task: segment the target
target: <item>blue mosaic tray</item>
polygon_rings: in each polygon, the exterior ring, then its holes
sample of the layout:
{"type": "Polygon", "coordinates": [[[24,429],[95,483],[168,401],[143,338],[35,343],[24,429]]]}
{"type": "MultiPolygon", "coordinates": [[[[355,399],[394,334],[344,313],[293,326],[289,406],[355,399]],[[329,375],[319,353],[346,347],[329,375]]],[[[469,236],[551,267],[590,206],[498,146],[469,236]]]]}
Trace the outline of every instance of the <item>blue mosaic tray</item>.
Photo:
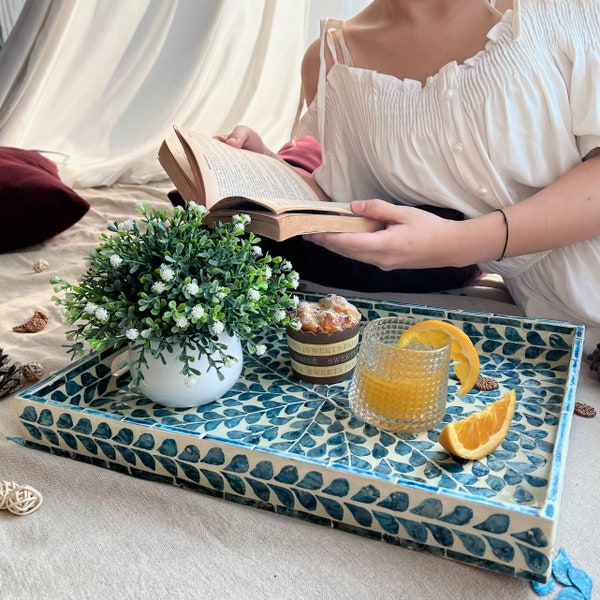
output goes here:
{"type": "Polygon", "coordinates": [[[267,353],[260,357],[246,355],[242,377],[231,391],[216,402],[193,409],[166,409],[127,389],[127,376],[112,377],[111,365],[117,355],[112,350],[91,354],[19,394],[16,407],[26,445],[151,480],[188,487],[205,493],[439,556],[540,582],[549,578],[574,397],[582,349],[583,327],[573,324],[352,298],[367,320],[398,314],[412,314],[416,319],[441,318],[463,328],[473,341],[481,359],[481,374],[499,380],[498,391],[476,391],[459,398],[457,381],[450,377],[447,409],[443,424],[423,434],[397,435],[367,425],[349,411],[347,394],[350,381],[323,387],[298,381],[291,372],[286,342],[266,335],[267,353]],[[500,448],[481,461],[457,462],[436,441],[444,424],[479,409],[513,387],[517,394],[517,407],[509,433],[500,448]]]}

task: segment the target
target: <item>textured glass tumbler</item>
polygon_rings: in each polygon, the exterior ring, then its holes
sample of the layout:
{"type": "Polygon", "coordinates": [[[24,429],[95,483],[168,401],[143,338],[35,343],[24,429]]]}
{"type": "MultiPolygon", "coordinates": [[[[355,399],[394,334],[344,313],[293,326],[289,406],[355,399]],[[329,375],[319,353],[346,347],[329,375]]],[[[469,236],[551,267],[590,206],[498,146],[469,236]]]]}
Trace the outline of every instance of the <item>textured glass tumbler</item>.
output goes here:
{"type": "Polygon", "coordinates": [[[450,343],[436,350],[419,346],[398,347],[398,339],[414,321],[396,316],[374,320],[368,323],[364,330],[349,394],[350,407],[361,419],[380,428],[398,432],[416,432],[430,429],[442,420],[446,409],[450,359],[450,343]]]}

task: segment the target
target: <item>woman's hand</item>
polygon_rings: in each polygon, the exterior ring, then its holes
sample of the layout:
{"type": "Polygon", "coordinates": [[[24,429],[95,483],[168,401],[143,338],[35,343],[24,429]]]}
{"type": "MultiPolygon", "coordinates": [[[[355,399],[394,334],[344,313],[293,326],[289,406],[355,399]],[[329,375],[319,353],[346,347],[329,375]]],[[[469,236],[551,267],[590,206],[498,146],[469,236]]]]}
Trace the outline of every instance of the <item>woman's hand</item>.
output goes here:
{"type": "Polygon", "coordinates": [[[271,156],[276,156],[270,149],[265,146],[260,135],[252,129],[243,125],[237,125],[230,134],[216,136],[217,139],[233,147],[245,149],[254,152],[271,156]]]}
{"type": "Polygon", "coordinates": [[[363,216],[387,222],[386,228],[372,233],[324,233],[305,235],[305,239],[309,240],[345,257],[372,264],[386,271],[401,268],[428,268],[452,266],[464,266],[461,260],[454,256],[454,249],[458,249],[458,239],[461,222],[445,219],[417,208],[395,205],[382,200],[354,201],[351,206],[354,213],[363,216]]]}

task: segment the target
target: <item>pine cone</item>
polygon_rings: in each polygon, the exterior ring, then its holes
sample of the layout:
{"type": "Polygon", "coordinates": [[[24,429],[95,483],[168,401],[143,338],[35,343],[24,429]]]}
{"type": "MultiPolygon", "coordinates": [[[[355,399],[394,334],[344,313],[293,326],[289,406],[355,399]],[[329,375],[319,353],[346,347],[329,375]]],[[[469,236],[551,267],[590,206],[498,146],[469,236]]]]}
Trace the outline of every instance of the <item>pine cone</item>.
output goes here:
{"type": "Polygon", "coordinates": [[[587,358],[590,362],[590,370],[600,374],[600,342],[596,347],[596,348],[592,353],[587,356],[587,358]]]}
{"type": "Polygon", "coordinates": [[[11,393],[19,388],[23,382],[22,368],[20,363],[12,363],[10,357],[4,353],[4,350],[0,348],[0,398],[1,398],[11,393]]]}

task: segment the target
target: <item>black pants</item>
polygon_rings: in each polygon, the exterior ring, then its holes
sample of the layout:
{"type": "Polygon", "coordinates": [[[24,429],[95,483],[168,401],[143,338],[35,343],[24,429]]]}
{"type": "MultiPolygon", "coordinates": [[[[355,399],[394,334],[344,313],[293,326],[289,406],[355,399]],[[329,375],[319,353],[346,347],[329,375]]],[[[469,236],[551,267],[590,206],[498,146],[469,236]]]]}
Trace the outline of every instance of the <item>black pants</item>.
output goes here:
{"type": "Polygon", "coordinates": [[[272,255],[279,255],[289,260],[302,279],[321,285],[363,292],[407,292],[418,293],[437,292],[464,286],[474,281],[480,275],[480,271],[476,265],[459,268],[450,267],[422,269],[400,269],[389,271],[384,271],[373,265],[346,258],[305,240],[300,236],[281,242],[275,242],[266,238],[261,238],[260,246],[272,255]]]}

